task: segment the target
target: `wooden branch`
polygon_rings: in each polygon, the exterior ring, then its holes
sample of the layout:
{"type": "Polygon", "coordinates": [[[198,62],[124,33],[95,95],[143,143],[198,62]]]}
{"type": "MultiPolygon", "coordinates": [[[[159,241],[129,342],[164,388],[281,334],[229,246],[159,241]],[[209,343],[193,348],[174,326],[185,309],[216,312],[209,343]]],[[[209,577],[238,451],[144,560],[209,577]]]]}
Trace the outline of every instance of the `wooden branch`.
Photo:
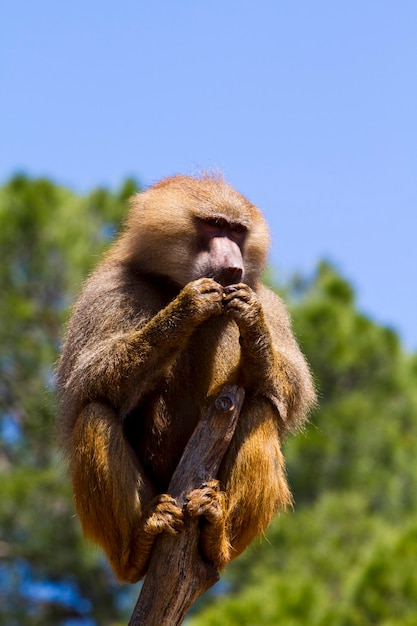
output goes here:
{"type": "MultiPolygon", "coordinates": [[[[182,623],[188,610],[198,597],[219,580],[218,571],[212,563],[203,560],[198,549],[199,527],[199,519],[188,518],[186,531],[174,536],[164,533],[157,538],[153,550],[148,571],[136,606],[129,622],[129,626],[176,626],[182,623]]],[[[243,388],[227,386],[223,390],[198,423],[186,447],[168,488],[168,493],[175,497],[179,506],[185,506],[187,493],[216,477],[220,464],[232,438],[243,402],[244,394],[243,388]]]]}

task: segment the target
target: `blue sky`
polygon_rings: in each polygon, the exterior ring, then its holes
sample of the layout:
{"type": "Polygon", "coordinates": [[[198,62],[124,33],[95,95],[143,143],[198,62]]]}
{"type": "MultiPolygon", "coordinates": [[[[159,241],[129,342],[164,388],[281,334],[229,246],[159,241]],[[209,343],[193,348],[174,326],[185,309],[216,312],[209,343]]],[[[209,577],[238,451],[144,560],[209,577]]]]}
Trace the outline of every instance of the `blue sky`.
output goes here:
{"type": "Polygon", "coordinates": [[[355,286],[359,307],[377,321],[398,330],[407,348],[417,350],[417,3],[413,0],[290,1],[184,0],[135,1],[77,0],[66,3],[44,0],[31,3],[16,0],[3,6],[0,43],[0,184],[16,171],[45,175],[82,193],[102,184],[115,189],[127,175],[134,175],[145,185],[174,172],[194,173],[203,168],[220,168],[231,183],[262,208],[270,224],[273,241],[271,260],[280,280],[297,271],[310,276],[320,258],[330,259],[355,286]]]}

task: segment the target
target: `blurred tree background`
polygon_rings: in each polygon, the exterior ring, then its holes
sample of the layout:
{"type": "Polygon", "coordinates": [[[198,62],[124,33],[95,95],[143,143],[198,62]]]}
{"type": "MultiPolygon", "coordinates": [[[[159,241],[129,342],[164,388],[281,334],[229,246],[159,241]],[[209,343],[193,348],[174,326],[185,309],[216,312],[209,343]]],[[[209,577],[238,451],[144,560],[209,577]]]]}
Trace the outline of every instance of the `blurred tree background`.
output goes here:
{"type": "MultiPolygon", "coordinates": [[[[321,403],[305,432],[284,442],[289,476],[295,498],[295,511],[282,514],[273,522],[266,539],[260,540],[228,568],[220,583],[197,604],[187,622],[190,626],[315,626],[410,626],[417,623],[417,355],[404,352],[396,334],[362,315],[357,309],[353,289],[332,265],[321,262],[311,278],[297,277],[289,285],[279,286],[291,308],[295,330],[316,377],[321,403]]],[[[83,197],[47,180],[16,175],[0,189],[0,307],[0,626],[114,626],[126,623],[139,589],[117,584],[102,555],[83,540],[74,511],[69,484],[54,442],[54,371],[63,325],[82,281],[118,229],[128,197],[140,186],[129,179],[117,191],[98,189],[83,197]]]]}

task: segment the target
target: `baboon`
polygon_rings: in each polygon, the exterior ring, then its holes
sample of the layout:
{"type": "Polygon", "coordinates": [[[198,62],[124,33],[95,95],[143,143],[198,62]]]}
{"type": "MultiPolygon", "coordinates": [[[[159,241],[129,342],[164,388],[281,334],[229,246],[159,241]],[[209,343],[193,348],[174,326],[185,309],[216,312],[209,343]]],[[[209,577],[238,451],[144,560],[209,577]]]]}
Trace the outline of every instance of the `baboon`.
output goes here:
{"type": "Polygon", "coordinates": [[[301,426],[316,399],[309,369],[293,337],[289,317],[282,299],[259,281],[266,263],[269,243],[268,229],[260,210],[216,174],[197,177],[177,176],[165,179],[133,197],[124,228],[104,258],[86,282],[70,318],[57,371],[60,405],[59,426],[60,440],[68,461],[77,512],[85,535],[102,546],[119,580],[133,583],[145,575],[156,534],[163,532],[180,533],[184,527],[183,513],[166,489],[191,433],[210,402],[227,383],[241,385],[245,390],[245,399],[233,438],[216,478],[188,494],[187,514],[202,517],[199,544],[201,554],[220,570],[243,551],[256,535],[264,531],[276,510],[292,503],[280,444],[285,433],[301,426]]]}

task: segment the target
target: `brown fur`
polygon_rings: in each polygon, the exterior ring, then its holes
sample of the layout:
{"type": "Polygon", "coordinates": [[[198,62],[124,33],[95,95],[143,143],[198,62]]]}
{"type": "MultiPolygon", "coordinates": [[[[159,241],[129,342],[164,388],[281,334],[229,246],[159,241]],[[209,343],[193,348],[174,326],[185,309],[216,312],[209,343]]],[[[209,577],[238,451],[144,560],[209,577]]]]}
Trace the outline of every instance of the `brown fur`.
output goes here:
{"type": "Polygon", "coordinates": [[[269,241],[268,230],[259,210],[220,178],[208,176],[197,178],[178,176],[164,180],[133,198],[125,229],[85,285],[70,321],[58,368],[61,407],[59,425],[62,445],[68,458],[76,506],[85,534],[103,547],[119,580],[135,582],[145,574],[155,536],[162,531],[178,533],[183,529],[183,513],[165,490],[189,437],[210,400],[227,383],[244,385],[246,396],[235,434],[216,480],[189,494],[188,514],[205,516],[200,542],[202,554],[221,569],[267,527],[275,511],[291,503],[280,445],[284,432],[301,426],[315,399],[310,373],[293,337],[283,300],[258,281],[266,262],[269,241]],[[243,282],[230,290],[212,278],[198,275],[199,242],[196,233],[196,220],[205,221],[214,217],[247,229],[240,245],[245,271],[243,282]]]}

